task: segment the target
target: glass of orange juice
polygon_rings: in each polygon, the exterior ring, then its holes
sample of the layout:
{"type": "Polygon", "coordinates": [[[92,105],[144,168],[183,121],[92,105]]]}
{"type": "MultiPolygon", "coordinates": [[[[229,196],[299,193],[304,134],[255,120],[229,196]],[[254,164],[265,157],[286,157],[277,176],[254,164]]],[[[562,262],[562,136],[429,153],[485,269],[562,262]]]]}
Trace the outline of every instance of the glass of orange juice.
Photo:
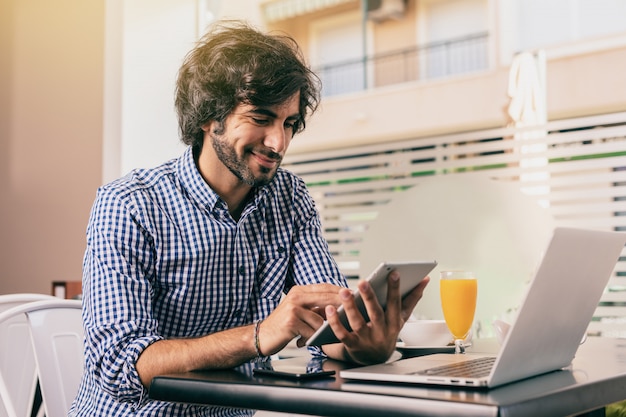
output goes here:
{"type": "Polygon", "coordinates": [[[456,353],[465,353],[465,348],[464,341],[468,336],[474,320],[477,297],[477,280],[473,272],[467,271],[458,271],[441,271],[440,288],[440,292],[443,314],[447,325],[454,338],[456,353]]]}

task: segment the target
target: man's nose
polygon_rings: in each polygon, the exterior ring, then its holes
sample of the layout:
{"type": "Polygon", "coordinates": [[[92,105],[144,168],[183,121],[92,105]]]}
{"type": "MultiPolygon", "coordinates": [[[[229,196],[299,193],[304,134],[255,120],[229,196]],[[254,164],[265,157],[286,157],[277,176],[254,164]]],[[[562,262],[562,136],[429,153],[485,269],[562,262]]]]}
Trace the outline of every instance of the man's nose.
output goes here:
{"type": "Polygon", "coordinates": [[[291,137],[289,131],[285,127],[280,124],[276,123],[270,128],[269,128],[264,141],[265,146],[271,149],[277,153],[282,153],[287,147],[289,141],[291,137]]]}

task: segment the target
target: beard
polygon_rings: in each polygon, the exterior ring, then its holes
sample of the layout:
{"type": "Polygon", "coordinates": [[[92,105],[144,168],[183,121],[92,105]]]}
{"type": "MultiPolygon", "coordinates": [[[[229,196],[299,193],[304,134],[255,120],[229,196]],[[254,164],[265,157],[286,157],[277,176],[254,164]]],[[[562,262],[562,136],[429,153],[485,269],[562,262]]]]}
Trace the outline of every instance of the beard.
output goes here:
{"type": "Polygon", "coordinates": [[[257,149],[255,153],[263,155],[278,162],[275,168],[271,169],[263,166],[259,166],[259,172],[256,173],[250,168],[247,156],[251,155],[254,148],[244,148],[244,155],[238,155],[234,147],[231,145],[226,136],[214,131],[210,135],[212,146],[218,158],[229,170],[234,175],[242,182],[252,187],[258,187],[266,185],[272,181],[276,174],[282,158],[279,154],[268,149],[257,149]]]}

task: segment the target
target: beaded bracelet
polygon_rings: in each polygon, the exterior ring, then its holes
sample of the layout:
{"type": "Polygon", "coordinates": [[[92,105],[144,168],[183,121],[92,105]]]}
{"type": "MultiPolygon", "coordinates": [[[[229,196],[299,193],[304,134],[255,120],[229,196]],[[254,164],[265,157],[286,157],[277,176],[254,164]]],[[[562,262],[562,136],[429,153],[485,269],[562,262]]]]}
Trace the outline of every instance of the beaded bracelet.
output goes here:
{"type": "Polygon", "coordinates": [[[266,356],[262,354],[260,348],[259,334],[260,326],[263,320],[261,319],[260,319],[255,322],[254,331],[254,345],[256,356],[260,358],[264,358],[266,356]]]}

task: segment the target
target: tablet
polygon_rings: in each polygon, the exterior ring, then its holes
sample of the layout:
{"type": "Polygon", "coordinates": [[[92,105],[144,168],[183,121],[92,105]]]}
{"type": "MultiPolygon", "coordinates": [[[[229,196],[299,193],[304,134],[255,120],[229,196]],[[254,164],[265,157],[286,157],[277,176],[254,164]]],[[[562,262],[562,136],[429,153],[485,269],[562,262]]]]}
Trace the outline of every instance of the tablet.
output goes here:
{"type": "MultiPolygon", "coordinates": [[[[409,262],[383,262],[371,273],[367,279],[375,293],[378,301],[383,308],[386,306],[387,292],[387,275],[393,270],[397,270],[400,274],[400,291],[402,298],[409,292],[434,269],[437,264],[437,261],[411,261],[409,262]]],[[[326,320],[322,325],[306,342],[306,346],[319,346],[339,342],[326,320]]],[[[370,321],[363,301],[357,289],[354,294],[356,304],[366,320],[370,321]]],[[[337,310],[341,323],[349,330],[351,330],[343,306],[340,306],[337,310]]]]}

